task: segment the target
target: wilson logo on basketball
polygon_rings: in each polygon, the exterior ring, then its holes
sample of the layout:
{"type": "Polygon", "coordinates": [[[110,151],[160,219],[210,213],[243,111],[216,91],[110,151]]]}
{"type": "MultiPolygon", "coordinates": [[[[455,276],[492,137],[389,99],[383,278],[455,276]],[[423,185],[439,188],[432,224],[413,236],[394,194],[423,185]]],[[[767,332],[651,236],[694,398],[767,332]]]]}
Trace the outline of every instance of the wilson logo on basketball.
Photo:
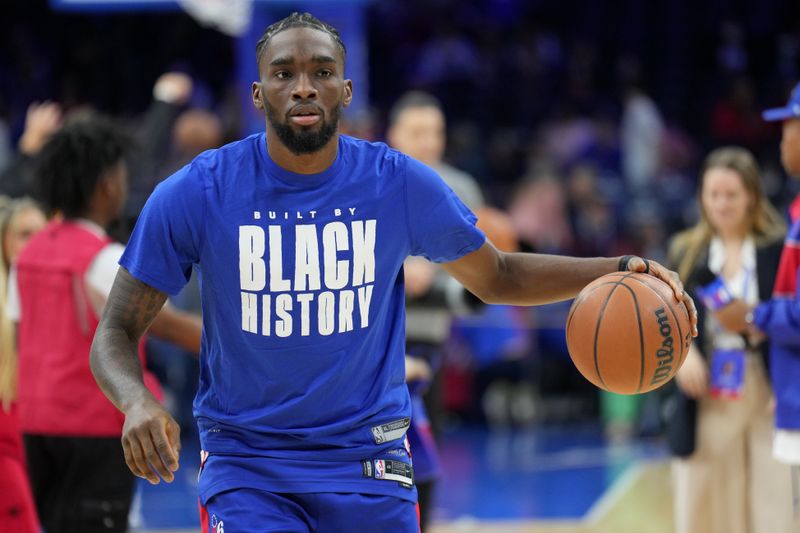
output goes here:
{"type": "Polygon", "coordinates": [[[665,380],[671,375],[674,350],[674,342],[672,334],[672,328],[664,308],[661,307],[655,310],[655,314],[658,324],[660,333],[663,338],[660,348],[655,352],[658,359],[658,365],[655,370],[651,383],[653,385],[665,380]]]}
{"type": "Polygon", "coordinates": [[[574,302],[567,319],[566,334],[570,357],[583,376],[600,388],[620,394],[641,394],[662,386],[671,379],[683,363],[691,341],[691,326],[688,310],[665,282],[646,274],[617,272],[605,275],[593,281],[582,290],[574,302]]]}

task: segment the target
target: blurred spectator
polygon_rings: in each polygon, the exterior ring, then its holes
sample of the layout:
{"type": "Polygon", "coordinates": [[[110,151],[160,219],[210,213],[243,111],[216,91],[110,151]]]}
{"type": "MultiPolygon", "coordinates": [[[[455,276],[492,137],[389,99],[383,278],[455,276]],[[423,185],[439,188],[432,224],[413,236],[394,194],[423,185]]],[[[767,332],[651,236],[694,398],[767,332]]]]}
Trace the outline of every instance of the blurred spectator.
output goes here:
{"type": "Polygon", "coordinates": [[[596,133],[593,122],[586,117],[579,118],[567,118],[551,122],[543,126],[540,132],[547,155],[558,168],[563,168],[577,161],[580,155],[588,151],[592,145],[596,142],[595,137],[596,133]]]}
{"type": "Polygon", "coordinates": [[[665,217],[658,203],[652,200],[640,200],[632,202],[625,222],[630,234],[632,247],[638,255],[665,264],[667,256],[666,250],[667,232],[664,222],[665,217]]]}
{"type": "MultiPolygon", "coordinates": [[[[472,410],[493,426],[505,426],[512,424],[524,425],[533,419],[531,367],[531,333],[526,322],[527,310],[505,305],[491,305],[483,308],[471,316],[457,318],[454,324],[453,333],[469,355],[475,372],[472,410]]],[[[489,207],[484,207],[477,211],[478,219],[477,226],[486,233],[488,239],[499,249],[506,252],[519,251],[519,242],[511,220],[503,211],[489,207]]]]}
{"type": "Polygon", "coordinates": [[[546,174],[528,180],[520,186],[512,199],[509,209],[510,218],[521,242],[527,251],[542,253],[567,254],[571,252],[574,238],[570,226],[567,210],[566,193],[562,184],[555,179],[546,174]]]}
{"type": "Polygon", "coordinates": [[[13,155],[11,148],[11,136],[8,122],[2,113],[2,102],[0,102],[0,175],[11,162],[13,155]]]}
{"type": "Polygon", "coordinates": [[[746,334],[745,314],[759,301],[768,298],[775,281],[785,224],[763,195],[757,164],[752,154],[738,147],[716,149],[707,157],[699,189],[701,219],[695,226],[679,234],[670,248],[670,262],[684,281],[687,290],[698,296],[698,335],[676,377],[677,388],[669,416],[669,443],[677,459],[673,464],[676,532],[681,533],[727,533],[751,531],[777,533],[796,531],[792,516],[790,467],[776,462],[770,454],[773,426],[770,408],[772,391],[766,369],[767,348],[746,334]]]}
{"type": "MultiPolygon", "coordinates": [[[[419,257],[410,257],[404,264],[406,288],[406,351],[409,357],[422,359],[435,373],[441,362],[441,348],[449,333],[453,311],[466,311],[465,290],[439,267],[419,257]]],[[[442,161],[445,149],[445,118],[439,102],[428,94],[416,91],[408,93],[399,99],[390,112],[387,139],[391,146],[432,167],[467,206],[474,210],[482,206],[483,198],[480,190],[472,177],[442,161]]],[[[422,530],[427,530],[433,483],[439,473],[433,439],[421,437],[438,431],[439,401],[439,380],[433,378],[423,404],[421,396],[428,384],[410,382],[409,387],[413,395],[412,426],[409,439],[419,445],[412,453],[421,460],[416,463],[415,474],[419,495],[422,530]]]]}
{"type": "Polygon", "coordinates": [[[718,144],[736,144],[747,148],[758,153],[767,137],[767,128],[761,119],[755,96],[755,89],[751,80],[745,77],[739,77],[731,84],[729,92],[724,99],[716,103],[713,109],[711,117],[711,133],[713,141],[718,144]]]}
{"type": "Polygon", "coordinates": [[[662,141],[664,130],[664,124],[658,109],[652,99],[637,87],[633,86],[627,90],[621,123],[622,163],[624,177],[627,185],[632,192],[648,192],[654,180],[660,169],[662,141]]]}
{"type": "Polygon", "coordinates": [[[606,109],[595,113],[592,122],[593,134],[591,143],[578,156],[578,161],[574,162],[589,161],[595,168],[608,193],[619,197],[624,193],[622,171],[621,147],[617,119],[610,110],[606,109]]]}
{"type": "Polygon", "coordinates": [[[720,30],[720,43],[717,50],[717,62],[720,70],[726,74],[735,75],[745,72],[748,66],[749,61],[748,54],[745,48],[745,37],[744,32],[740,24],[732,20],[727,20],[722,22],[720,30]]]}
{"type": "Polygon", "coordinates": [[[355,137],[371,141],[379,140],[379,135],[376,115],[377,111],[373,109],[367,109],[355,111],[349,110],[343,114],[340,126],[341,133],[355,137]]]}
{"type": "Polygon", "coordinates": [[[0,197],[0,522],[16,531],[24,533],[39,533],[39,527],[35,506],[25,466],[25,461],[15,401],[17,390],[17,353],[15,328],[5,309],[9,270],[28,240],[46,224],[44,214],[34,203],[27,199],[11,200],[6,197],[0,197]]]}
{"type": "Polygon", "coordinates": [[[18,152],[11,162],[0,174],[0,194],[15,198],[34,195],[33,181],[34,159],[47,141],[62,125],[62,110],[59,104],[53,102],[31,103],[27,112],[24,132],[18,143],[18,152]]]}
{"type": "MultiPolygon", "coordinates": [[[[105,229],[120,216],[127,192],[127,169],[123,160],[131,141],[107,120],[89,116],[69,123],[53,134],[41,151],[36,177],[47,211],[61,214],[29,242],[19,257],[9,285],[8,312],[11,319],[19,322],[19,408],[29,472],[39,516],[47,533],[69,532],[126,531],[134,480],[119,451],[123,416],[103,395],[89,371],[89,349],[124,248],[108,239],[105,229]]],[[[200,321],[164,307],[152,325],[153,332],[196,352],[200,351],[200,321]]],[[[151,389],[157,391],[158,385],[148,371],[145,378],[151,389]]]]}
{"type": "MultiPolygon", "coordinates": [[[[194,88],[194,82],[188,75],[178,72],[167,72],[158,77],[152,89],[152,100],[137,129],[136,139],[139,147],[135,157],[131,158],[130,167],[130,193],[124,212],[125,223],[121,237],[127,238],[127,233],[134,225],[140,211],[153,189],[160,180],[171,174],[172,169],[161,169],[165,162],[174,157],[170,151],[173,146],[171,142],[176,135],[172,131],[183,106],[187,104],[194,88]]],[[[195,142],[208,143],[208,138],[213,137],[214,132],[208,133],[202,130],[196,134],[190,131],[193,125],[190,119],[185,124],[181,140],[189,144],[195,142]]],[[[206,125],[207,121],[199,127],[206,125]]]]}
{"type": "Polygon", "coordinates": [[[443,161],[446,144],[446,130],[445,117],[439,101],[427,93],[414,91],[406,94],[395,103],[389,115],[389,127],[387,133],[387,141],[394,148],[432,167],[454,191],[465,204],[473,210],[481,206],[483,202],[482,194],[473,177],[443,161]]]}
{"type": "Polygon", "coordinates": [[[620,225],[615,206],[607,195],[610,187],[601,186],[596,170],[592,165],[580,164],[573,168],[568,178],[569,207],[575,240],[573,249],[577,255],[589,257],[603,255],[621,255],[630,251],[632,247],[620,225]]]}
{"type": "Polygon", "coordinates": [[[173,160],[169,162],[172,168],[167,171],[170,175],[204,151],[219,147],[223,140],[223,131],[221,122],[215,113],[200,109],[189,109],[181,114],[176,121],[173,130],[173,160]]]}

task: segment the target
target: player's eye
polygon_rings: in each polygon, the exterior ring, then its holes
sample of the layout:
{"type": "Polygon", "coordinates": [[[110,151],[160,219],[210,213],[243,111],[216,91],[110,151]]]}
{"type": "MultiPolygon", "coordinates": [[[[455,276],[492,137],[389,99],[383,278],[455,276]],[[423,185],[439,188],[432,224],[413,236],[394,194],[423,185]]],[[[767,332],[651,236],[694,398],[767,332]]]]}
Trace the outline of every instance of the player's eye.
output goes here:
{"type": "Polygon", "coordinates": [[[318,72],[318,76],[325,78],[330,77],[334,74],[333,73],[332,71],[328,69],[323,69],[319,71],[318,72]]]}
{"type": "Polygon", "coordinates": [[[291,75],[288,71],[279,71],[275,73],[275,77],[279,79],[288,79],[292,76],[291,75]]]}

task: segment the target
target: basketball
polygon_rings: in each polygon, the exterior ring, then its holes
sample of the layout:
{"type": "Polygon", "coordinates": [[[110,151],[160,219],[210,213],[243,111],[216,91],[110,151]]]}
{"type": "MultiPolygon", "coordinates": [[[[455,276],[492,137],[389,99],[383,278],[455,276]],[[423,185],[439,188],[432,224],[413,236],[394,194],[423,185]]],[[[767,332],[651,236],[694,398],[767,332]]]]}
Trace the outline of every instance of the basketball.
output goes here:
{"type": "Polygon", "coordinates": [[[692,339],[689,315],[683,303],[676,299],[671,288],[664,282],[647,274],[628,272],[617,272],[600,277],[585,287],[577,296],[570,310],[567,320],[566,333],[568,349],[573,362],[582,375],[599,388],[621,394],[636,394],[651,391],[667,383],[675,374],[685,359],[692,339]]]}

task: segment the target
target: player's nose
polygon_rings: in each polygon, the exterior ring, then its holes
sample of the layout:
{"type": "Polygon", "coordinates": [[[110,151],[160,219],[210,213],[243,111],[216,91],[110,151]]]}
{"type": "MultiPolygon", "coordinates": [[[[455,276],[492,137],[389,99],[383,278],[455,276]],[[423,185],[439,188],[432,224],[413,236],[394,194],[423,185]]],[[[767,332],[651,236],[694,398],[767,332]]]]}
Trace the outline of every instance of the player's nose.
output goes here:
{"type": "Polygon", "coordinates": [[[303,74],[297,76],[297,80],[293,88],[292,97],[295,100],[315,99],[317,96],[317,92],[311,81],[310,76],[303,74]]]}

